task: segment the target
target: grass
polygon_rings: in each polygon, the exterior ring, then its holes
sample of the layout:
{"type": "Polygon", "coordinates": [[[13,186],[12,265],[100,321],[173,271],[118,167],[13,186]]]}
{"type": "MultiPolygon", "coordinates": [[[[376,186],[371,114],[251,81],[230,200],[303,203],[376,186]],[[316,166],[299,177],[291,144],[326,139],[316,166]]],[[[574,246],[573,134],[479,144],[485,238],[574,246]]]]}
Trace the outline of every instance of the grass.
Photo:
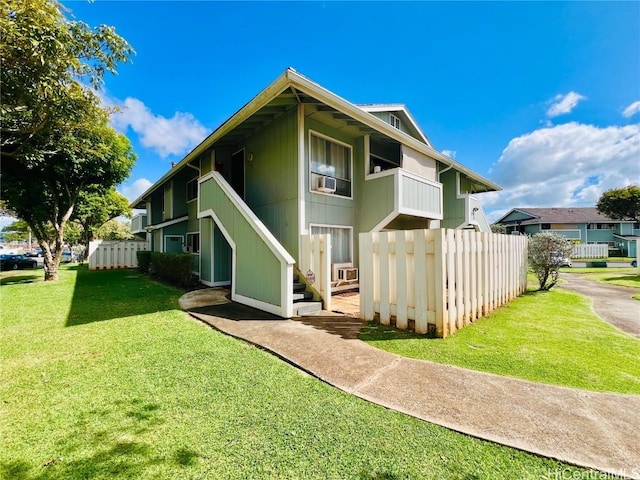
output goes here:
{"type": "Polygon", "coordinates": [[[481,479],[555,478],[558,474],[587,476],[586,471],[456,433],[386,409],[334,389],[262,351],[210,329],[176,309],[180,291],[126,271],[89,272],[80,267],[63,267],[57,284],[41,282],[41,273],[23,272],[3,279],[0,296],[2,306],[0,348],[3,380],[0,385],[0,478],[47,480],[66,478],[117,479],[234,479],[257,478],[300,479],[481,479]]]}
{"type": "Polygon", "coordinates": [[[360,332],[360,338],[373,346],[407,357],[416,358],[535,381],[589,390],[640,394],[640,342],[616,329],[598,318],[592,310],[588,299],[567,290],[554,288],[547,292],[529,292],[445,339],[432,339],[406,332],[400,332],[372,323],[360,332]]]}
{"type": "MultiPolygon", "coordinates": [[[[560,270],[566,273],[587,275],[585,276],[592,280],[607,284],[640,289],[640,275],[637,274],[637,268],[582,268],[578,269],[564,268],[560,270]]],[[[640,291],[631,297],[640,300],[640,291]]]]}

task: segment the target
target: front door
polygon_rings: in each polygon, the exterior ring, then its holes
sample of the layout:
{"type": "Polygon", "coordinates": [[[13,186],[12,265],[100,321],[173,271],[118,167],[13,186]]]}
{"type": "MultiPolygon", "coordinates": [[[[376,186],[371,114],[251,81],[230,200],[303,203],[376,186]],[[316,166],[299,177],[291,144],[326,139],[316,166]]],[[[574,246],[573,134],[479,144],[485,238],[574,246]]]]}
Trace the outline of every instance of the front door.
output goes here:
{"type": "Polygon", "coordinates": [[[231,185],[239,196],[244,200],[245,198],[245,150],[242,149],[232,155],[231,164],[231,185]]]}

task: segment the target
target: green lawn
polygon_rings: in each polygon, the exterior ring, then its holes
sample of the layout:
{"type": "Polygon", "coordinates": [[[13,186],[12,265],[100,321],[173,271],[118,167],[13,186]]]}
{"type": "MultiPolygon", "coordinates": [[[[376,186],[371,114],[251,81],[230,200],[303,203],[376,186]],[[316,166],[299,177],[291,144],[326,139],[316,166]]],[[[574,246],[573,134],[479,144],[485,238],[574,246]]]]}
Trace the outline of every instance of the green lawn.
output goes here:
{"type": "Polygon", "coordinates": [[[399,332],[371,323],[360,333],[360,338],[374,346],[404,356],[547,383],[598,391],[640,394],[640,342],[599,319],[591,309],[589,300],[574,293],[555,287],[547,292],[529,292],[445,339],[432,339],[405,332],[399,332]]]}
{"type": "Polygon", "coordinates": [[[24,272],[3,279],[1,289],[0,355],[3,377],[0,386],[0,477],[15,479],[256,479],[267,478],[290,479],[516,479],[555,478],[558,474],[587,476],[587,472],[552,461],[456,433],[374,405],[334,389],[265,352],[214,331],[177,310],[178,290],[151,281],[130,271],[89,272],[79,267],[63,267],[58,284],[42,283],[42,272],[24,272]]]}

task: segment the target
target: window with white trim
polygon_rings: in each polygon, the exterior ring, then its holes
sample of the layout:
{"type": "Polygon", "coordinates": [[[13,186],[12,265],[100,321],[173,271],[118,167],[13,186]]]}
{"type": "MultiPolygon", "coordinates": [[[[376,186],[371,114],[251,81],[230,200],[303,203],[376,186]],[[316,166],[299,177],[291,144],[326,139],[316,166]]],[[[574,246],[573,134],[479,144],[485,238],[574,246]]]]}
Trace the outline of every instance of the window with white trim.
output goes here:
{"type": "Polygon", "coordinates": [[[394,128],[399,129],[400,129],[401,126],[400,119],[396,116],[392,114],[389,114],[389,122],[394,128]]]}
{"type": "Polygon", "coordinates": [[[324,226],[310,225],[310,234],[331,234],[331,263],[346,263],[353,262],[352,245],[352,227],[332,226],[324,226]]]}
{"type": "Polygon", "coordinates": [[[200,241],[200,233],[187,233],[186,240],[186,244],[187,252],[196,254],[199,253],[200,241]]]}
{"type": "Polygon", "coordinates": [[[350,146],[342,144],[325,137],[310,132],[310,149],[309,153],[310,163],[310,174],[311,190],[350,198],[352,197],[352,150],[350,146]],[[331,180],[335,178],[335,183],[331,180]]]}

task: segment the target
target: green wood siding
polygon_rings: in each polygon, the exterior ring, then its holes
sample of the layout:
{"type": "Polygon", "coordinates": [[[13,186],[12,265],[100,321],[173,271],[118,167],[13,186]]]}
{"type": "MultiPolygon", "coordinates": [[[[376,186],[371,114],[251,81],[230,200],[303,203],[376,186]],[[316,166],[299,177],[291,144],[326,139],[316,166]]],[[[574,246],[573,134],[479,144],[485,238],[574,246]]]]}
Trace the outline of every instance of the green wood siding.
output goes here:
{"type": "Polygon", "coordinates": [[[188,220],[187,231],[190,232],[195,232],[199,230],[199,221],[197,217],[197,199],[186,204],[186,208],[188,216],[188,220]]]}
{"type": "Polygon", "coordinates": [[[231,282],[232,270],[232,251],[230,246],[219,228],[214,225],[213,243],[214,265],[214,282],[221,283],[231,282]]]}
{"type": "Polygon", "coordinates": [[[199,220],[201,225],[200,232],[200,280],[209,283],[213,282],[212,264],[216,261],[214,260],[213,241],[213,233],[214,223],[212,218],[203,218],[199,220]]]}
{"type": "Polygon", "coordinates": [[[173,181],[169,180],[164,186],[164,211],[163,220],[165,220],[173,218],[173,207],[172,203],[173,193],[173,181]]]}
{"type": "Polygon", "coordinates": [[[443,218],[441,221],[441,228],[456,228],[465,221],[465,208],[464,199],[457,199],[456,171],[452,169],[445,172],[440,175],[440,181],[443,185],[443,218]]]}
{"type": "Polygon", "coordinates": [[[279,260],[262,240],[256,232],[213,179],[201,183],[201,208],[213,210],[228,233],[235,243],[236,275],[234,282],[237,294],[241,295],[274,305],[279,305],[281,297],[281,265],[279,260]]]}
{"type": "Polygon", "coordinates": [[[371,179],[364,182],[363,193],[361,204],[362,206],[359,216],[359,228],[360,232],[369,232],[386,217],[394,211],[394,175],[388,175],[382,177],[371,179]]]}
{"type": "Polygon", "coordinates": [[[292,256],[297,257],[298,248],[298,158],[297,123],[297,109],[270,123],[246,141],[245,148],[247,155],[252,154],[254,160],[245,162],[245,184],[246,188],[245,201],[270,231],[292,256]]]}

